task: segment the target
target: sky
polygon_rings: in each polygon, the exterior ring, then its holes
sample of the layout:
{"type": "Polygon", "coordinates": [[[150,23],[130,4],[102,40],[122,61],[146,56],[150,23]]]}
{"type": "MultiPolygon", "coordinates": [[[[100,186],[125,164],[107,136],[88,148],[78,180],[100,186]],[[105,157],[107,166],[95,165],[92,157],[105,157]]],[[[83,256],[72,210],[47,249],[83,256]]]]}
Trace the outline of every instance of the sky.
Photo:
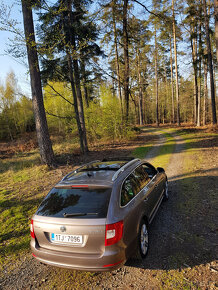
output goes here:
{"type": "MultiPolygon", "coordinates": [[[[7,42],[9,45],[9,38],[13,38],[13,34],[5,31],[0,31],[0,84],[4,84],[7,74],[12,71],[15,73],[18,84],[22,92],[30,97],[31,94],[30,83],[28,75],[28,68],[18,60],[9,55],[4,54],[7,47],[7,42]]],[[[5,0],[3,3],[9,5],[10,7],[13,3],[14,5],[12,9],[11,17],[17,20],[20,24],[21,29],[23,24],[22,21],[23,21],[21,9],[21,5],[14,4],[14,1],[15,0],[7,0],[7,3],[5,0]]],[[[2,2],[1,1],[0,4],[2,7],[2,2]]]]}
{"type": "MultiPolygon", "coordinates": [[[[13,38],[13,34],[5,31],[0,31],[0,83],[4,84],[7,74],[12,71],[15,73],[18,84],[22,92],[30,97],[31,93],[29,76],[28,75],[28,70],[27,66],[26,66],[18,60],[9,55],[5,54],[5,51],[7,47],[7,44],[9,44],[9,38],[13,38]]],[[[14,4],[14,1],[15,0],[7,0],[7,3],[5,0],[3,3],[9,5],[10,7],[13,3],[14,5],[12,9],[11,17],[17,20],[20,24],[20,28],[22,28],[23,22],[22,24],[23,19],[22,18],[21,5],[14,4]]],[[[1,5],[2,3],[3,2],[0,2],[1,5]]]]}
{"type": "MultiPolygon", "coordinates": [[[[21,63],[21,61],[10,56],[5,54],[5,51],[9,43],[8,39],[14,37],[11,33],[0,30],[0,84],[4,82],[7,74],[13,70],[16,76],[18,83],[19,87],[24,94],[31,97],[30,78],[29,80],[28,68],[27,64],[21,63]]],[[[19,26],[23,30],[23,21],[20,0],[19,0],[0,0],[0,6],[2,3],[6,4],[10,6],[14,4],[11,15],[12,18],[17,20],[20,23],[19,26]]],[[[181,74],[189,74],[189,66],[182,64],[182,60],[179,56],[180,60],[180,66],[181,74]]],[[[145,15],[142,7],[137,7],[137,4],[134,10],[134,14],[138,16],[144,17],[145,15]]],[[[150,9],[151,0],[146,1],[146,6],[150,9]]]]}

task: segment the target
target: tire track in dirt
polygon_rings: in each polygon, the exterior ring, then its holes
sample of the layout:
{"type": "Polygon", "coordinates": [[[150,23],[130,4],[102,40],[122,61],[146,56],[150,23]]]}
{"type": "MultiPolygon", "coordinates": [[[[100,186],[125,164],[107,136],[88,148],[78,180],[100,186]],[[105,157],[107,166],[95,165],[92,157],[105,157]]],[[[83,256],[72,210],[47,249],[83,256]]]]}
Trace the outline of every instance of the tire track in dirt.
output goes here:
{"type": "Polygon", "coordinates": [[[158,135],[159,139],[153,146],[151,150],[146,154],[145,158],[148,162],[152,162],[151,160],[155,157],[156,157],[161,147],[166,143],[166,139],[164,135],[162,133],[158,132],[155,132],[154,130],[154,134],[158,135]]]}

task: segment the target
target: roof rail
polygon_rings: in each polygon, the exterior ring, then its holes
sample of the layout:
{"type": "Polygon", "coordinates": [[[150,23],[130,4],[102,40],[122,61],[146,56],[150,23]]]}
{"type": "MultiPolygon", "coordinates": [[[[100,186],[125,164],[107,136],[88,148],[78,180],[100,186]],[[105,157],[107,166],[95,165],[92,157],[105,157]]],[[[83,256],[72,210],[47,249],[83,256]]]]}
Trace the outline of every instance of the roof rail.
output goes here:
{"type": "Polygon", "coordinates": [[[67,179],[71,176],[72,176],[80,171],[80,169],[81,169],[92,164],[96,162],[100,162],[100,160],[95,160],[86,164],[84,164],[76,169],[70,172],[70,173],[63,177],[61,181],[63,181],[67,179]]]}
{"type": "Polygon", "coordinates": [[[115,181],[122,172],[128,167],[138,161],[139,161],[141,160],[137,158],[135,159],[134,159],[125,164],[117,171],[116,172],[113,176],[112,179],[112,181],[115,181]]]}
{"type": "Polygon", "coordinates": [[[102,162],[117,161],[130,161],[136,158],[132,157],[128,157],[124,156],[125,157],[119,156],[115,156],[117,157],[110,157],[104,158],[103,157],[102,162]]]}

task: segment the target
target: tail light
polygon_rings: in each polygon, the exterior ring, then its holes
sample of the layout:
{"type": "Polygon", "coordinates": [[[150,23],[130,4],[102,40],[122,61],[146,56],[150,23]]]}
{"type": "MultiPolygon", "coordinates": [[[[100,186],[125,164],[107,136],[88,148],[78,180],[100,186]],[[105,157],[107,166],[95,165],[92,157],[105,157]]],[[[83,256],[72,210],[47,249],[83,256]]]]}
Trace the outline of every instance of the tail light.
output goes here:
{"type": "Polygon", "coordinates": [[[123,232],[123,221],[119,221],[119,222],[112,224],[108,224],[106,225],[105,240],[105,246],[107,246],[112,245],[116,243],[122,238],[123,232]]]}
{"type": "Polygon", "coordinates": [[[33,225],[33,221],[31,218],[31,223],[30,227],[31,237],[35,239],[34,229],[33,225]]]}

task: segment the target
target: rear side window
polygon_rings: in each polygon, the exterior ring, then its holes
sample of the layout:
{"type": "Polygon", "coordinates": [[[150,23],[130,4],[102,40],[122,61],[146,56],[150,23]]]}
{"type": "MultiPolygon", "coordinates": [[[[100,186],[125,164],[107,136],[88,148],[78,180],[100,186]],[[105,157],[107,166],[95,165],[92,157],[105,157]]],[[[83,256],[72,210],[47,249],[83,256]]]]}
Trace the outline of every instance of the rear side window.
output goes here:
{"type": "Polygon", "coordinates": [[[147,172],[146,171],[143,167],[144,166],[139,166],[139,167],[135,169],[134,174],[136,178],[139,185],[140,190],[142,190],[147,184],[150,180],[150,179],[147,172]]]}
{"type": "Polygon", "coordinates": [[[140,166],[134,170],[132,174],[129,175],[129,176],[124,182],[122,186],[121,193],[121,206],[125,206],[128,202],[142,190],[150,180],[150,179],[147,172],[146,171],[143,167],[144,166],[140,166]]]}
{"type": "Polygon", "coordinates": [[[121,193],[121,206],[123,206],[127,204],[138,192],[139,186],[138,188],[137,180],[134,175],[135,174],[130,174],[129,176],[124,182],[122,186],[121,193]]]}
{"type": "Polygon", "coordinates": [[[39,207],[36,214],[40,216],[57,217],[63,218],[64,216],[72,214],[76,217],[78,213],[78,218],[105,218],[107,215],[107,211],[110,197],[111,193],[111,188],[84,189],[78,188],[53,188],[48,194],[43,201],[39,207]]]}

